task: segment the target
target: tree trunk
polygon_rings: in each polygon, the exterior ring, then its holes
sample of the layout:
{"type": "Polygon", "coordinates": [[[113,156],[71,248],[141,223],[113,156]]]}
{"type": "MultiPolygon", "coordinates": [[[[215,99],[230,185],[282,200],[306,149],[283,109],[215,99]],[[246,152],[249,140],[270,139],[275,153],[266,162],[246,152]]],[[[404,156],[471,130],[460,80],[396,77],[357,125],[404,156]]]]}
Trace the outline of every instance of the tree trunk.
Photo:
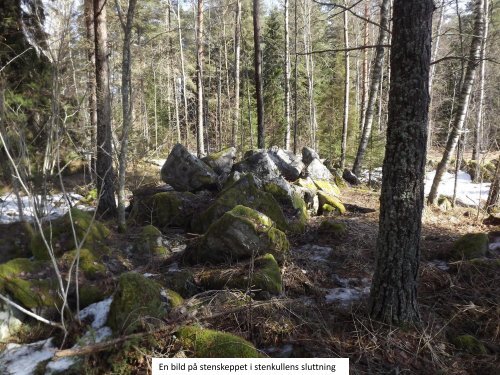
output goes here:
{"type": "MultiPolygon", "coordinates": [[[[350,83],[350,58],[348,48],[349,48],[348,27],[348,12],[344,10],[344,46],[346,50],[345,55],[344,67],[345,69],[344,94],[344,104],[343,123],[342,134],[341,153],[340,168],[341,174],[344,170],[345,166],[346,153],[347,145],[347,136],[349,116],[349,105],[350,83]]],[[[347,0],[345,0],[343,5],[348,6],[347,0]]]]}
{"type": "MultiPolygon", "coordinates": [[[[126,23],[122,25],[124,35],[122,57],[122,103],[123,123],[121,145],[119,159],[118,203],[118,225],[121,230],[125,230],[126,225],[125,214],[125,180],[127,163],[128,141],[129,132],[132,125],[133,102],[131,81],[132,75],[131,47],[132,29],[135,10],[137,0],[129,0],[126,19],[126,23]]],[[[156,106],[156,94],[155,96],[155,108],[156,106]]]]}
{"type": "Polygon", "coordinates": [[[476,0],[474,28],[470,49],[470,53],[465,76],[463,81],[453,124],[449,133],[444,153],[442,158],[437,167],[436,172],[428,198],[428,203],[432,204],[436,203],[439,184],[445,171],[446,171],[449,161],[454,152],[466,118],[469,104],[471,91],[477,68],[480,62],[480,55],[481,45],[484,33],[484,0],[476,0]]]}
{"type": "Polygon", "coordinates": [[[105,0],[94,0],[94,22],[95,44],[96,76],[96,98],[97,118],[96,139],[97,143],[96,164],[96,174],[98,198],[97,213],[102,216],[114,216],[116,213],[116,208],[114,184],[114,177],[111,140],[112,136],[111,125],[111,100],[109,87],[109,67],[107,43],[107,32],[105,0]]]}
{"type": "MultiPolygon", "coordinates": [[[[363,59],[362,62],[362,70],[361,87],[362,85],[361,94],[361,101],[359,111],[360,115],[359,124],[360,135],[363,132],[365,117],[366,104],[368,99],[368,82],[369,84],[368,75],[368,53],[367,49],[363,49],[362,52],[363,59]]],[[[363,45],[368,45],[368,35],[369,37],[368,28],[368,23],[365,21],[363,31],[363,45]]],[[[369,1],[365,1],[364,16],[367,20],[369,16],[369,1]]]]}
{"type": "Polygon", "coordinates": [[[234,89],[234,108],[233,113],[232,136],[232,146],[236,148],[237,138],[237,131],[240,119],[240,63],[241,41],[241,0],[236,0],[235,32],[235,52],[234,89]]]}
{"type": "Polygon", "coordinates": [[[178,27],[179,47],[181,68],[182,80],[182,92],[184,111],[184,123],[186,135],[185,136],[185,143],[186,147],[189,147],[189,125],[188,108],[187,99],[186,82],[186,78],[184,58],[183,47],[181,26],[180,5],[180,0],[177,3],[177,15],[178,27]]]}
{"type": "Polygon", "coordinates": [[[290,150],[290,63],[289,22],[289,0],[285,0],[284,5],[284,18],[285,48],[284,55],[285,59],[284,64],[284,98],[285,120],[285,150],[290,150]]]}
{"type": "Polygon", "coordinates": [[[196,35],[197,47],[197,114],[197,152],[199,158],[205,155],[204,138],[204,124],[203,101],[203,26],[203,0],[198,0],[197,23],[197,31],[196,35]]]}
{"type": "Polygon", "coordinates": [[[490,187],[489,195],[488,196],[486,205],[486,209],[489,214],[493,214],[495,206],[498,206],[499,202],[500,188],[500,156],[497,160],[497,165],[494,179],[490,187]]]}
{"type": "Polygon", "coordinates": [[[298,6],[297,7],[298,0],[295,0],[294,7],[294,48],[295,52],[294,67],[294,124],[293,147],[293,153],[297,155],[298,141],[298,81],[298,56],[297,52],[298,42],[298,14],[297,10],[298,6]]]}
{"type": "Polygon", "coordinates": [[[363,161],[366,150],[370,137],[374,114],[375,103],[381,80],[381,74],[383,66],[384,48],[383,46],[386,42],[388,33],[390,0],[382,0],[380,15],[380,25],[378,41],[373,63],[373,67],[371,73],[371,80],[367,104],[366,106],[364,124],[361,138],[353,168],[353,172],[356,176],[360,174],[363,161]]]}
{"type": "Polygon", "coordinates": [[[88,71],[87,84],[89,108],[90,136],[90,149],[92,150],[90,156],[90,169],[92,178],[94,178],[96,169],[96,152],[95,154],[96,146],[96,135],[97,119],[96,96],[95,58],[95,42],[93,13],[93,0],[85,0],[84,5],[84,14],[86,30],[86,34],[88,43],[87,56],[89,66],[88,71]]]}
{"type": "Polygon", "coordinates": [[[424,182],[429,95],[428,91],[431,48],[432,16],[434,5],[432,0],[409,1],[405,0],[394,0],[393,37],[391,49],[391,77],[386,152],[383,167],[383,178],[380,202],[379,231],[376,250],[377,260],[370,298],[370,314],[375,319],[389,323],[403,324],[418,321],[419,317],[417,302],[417,278],[419,266],[421,219],[424,195],[424,182]]]}
{"type": "Polygon", "coordinates": [[[256,93],[257,108],[258,144],[258,148],[263,149],[265,148],[265,136],[264,113],[263,91],[262,72],[262,52],[260,40],[260,0],[253,0],[253,9],[254,55],[254,69],[256,93]]]}

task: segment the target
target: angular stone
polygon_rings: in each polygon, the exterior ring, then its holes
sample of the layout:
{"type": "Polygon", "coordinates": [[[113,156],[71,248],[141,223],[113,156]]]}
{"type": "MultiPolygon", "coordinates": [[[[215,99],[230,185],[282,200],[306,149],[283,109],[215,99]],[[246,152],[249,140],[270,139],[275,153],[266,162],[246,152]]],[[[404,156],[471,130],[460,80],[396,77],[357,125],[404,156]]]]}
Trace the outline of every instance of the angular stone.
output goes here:
{"type": "Polygon", "coordinates": [[[294,181],[298,179],[302,172],[305,166],[300,157],[295,155],[291,152],[281,149],[274,145],[268,152],[269,155],[278,168],[283,177],[289,181],[294,181]]]}
{"type": "Polygon", "coordinates": [[[316,151],[309,147],[303,147],[302,152],[302,161],[307,165],[311,163],[314,159],[318,159],[319,161],[319,156],[316,151]]]}
{"type": "Polygon", "coordinates": [[[243,160],[233,166],[233,170],[242,173],[252,173],[257,177],[264,183],[272,181],[280,177],[281,175],[280,170],[265,150],[259,150],[254,152],[243,160]]]}
{"type": "Polygon", "coordinates": [[[330,212],[331,210],[327,207],[322,207],[326,205],[333,207],[335,211],[341,214],[344,214],[346,210],[340,199],[334,196],[328,194],[322,191],[318,191],[318,196],[321,213],[324,211],[330,212]]]}
{"type": "Polygon", "coordinates": [[[205,163],[190,153],[185,147],[180,144],[176,144],[170,153],[161,170],[161,179],[165,182],[173,187],[177,191],[185,192],[186,191],[196,191],[206,189],[213,189],[217,188],[217,174],[205,163]]]}
{"type": "Polygon", "coordinates": [[[215,171],[218,175],[225,174],[230,174],[234,161],[236,157],[236,147],[230,147],[220,151],[216,153],[211,154],[201,159],[204,162],[215,171]]]}
{"type": "Polygon", "coordinates": [[[315,180],[321,180],[334,181],[334,177],[325,165],[318,159],[313,159],[310,164],[306,167],[305,171],[305,175],[315,180]]]}

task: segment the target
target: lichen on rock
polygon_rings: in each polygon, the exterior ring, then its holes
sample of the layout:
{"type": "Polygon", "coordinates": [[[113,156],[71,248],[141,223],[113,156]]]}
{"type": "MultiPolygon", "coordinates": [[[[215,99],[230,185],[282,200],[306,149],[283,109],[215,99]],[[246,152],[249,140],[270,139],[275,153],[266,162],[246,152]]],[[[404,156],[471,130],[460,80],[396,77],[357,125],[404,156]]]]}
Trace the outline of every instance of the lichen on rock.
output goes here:
{"type": "Polygon", "coordinates": [[[334,196],[328,194],[322,191],[318,191],[318,195],[320,208],[321,213],[332,213],[345,214],[346,210],[340,199],[334,196]]]}

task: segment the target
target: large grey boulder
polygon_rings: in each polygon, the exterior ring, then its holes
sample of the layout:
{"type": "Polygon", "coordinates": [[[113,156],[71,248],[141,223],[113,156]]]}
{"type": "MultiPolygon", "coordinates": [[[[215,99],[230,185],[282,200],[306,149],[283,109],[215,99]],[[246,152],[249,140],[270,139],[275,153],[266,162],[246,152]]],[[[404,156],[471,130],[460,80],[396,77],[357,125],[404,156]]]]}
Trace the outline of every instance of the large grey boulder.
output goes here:
{"type": "Polygon", "coordinates": [[[272,146],[268,152],[269,156],[276,165],[284,178],[290,181],[294,181],[298,179],[304,168],[304,164],[301,159],[301,157],[296,155],[291,152],[281,149],[276,146],[272,146]]]}
{"type": "Polygon", "coordinates": [[[334,181],[334,177],[332,173],[328,169],[319,159],[315,158],[308,164],[305,170],[306,176],[311,178],[314,180],[321,180],[334,181]]]}
{"type": "Polygon", "coordinates": [[[308,147],[304,147],[302,150],[302,161],[307,165],[311,163],[314,159],[319,159],[319,155],[317,153],[314,149],[308,147]]]}
{"type": "Polygon", "coordinates": [[[251,173],[260,179],[264,183],[266,183],[278,179],[281,175],[280,170],[271,158],[266,150],[258,150],[246,155],[250,155],[243,160],[233,166],[233,170],[242,173],[251,173]]]}
{"type": "Polygon", "coordinates": [[[186,191],[196,191],[206,189],[215,189],[218,185],[217,181],[218,176],[208,165],[195,156],[190,153],[185,147],[180,144],[176,144],[169,155],[161,170],[161,179],[165,182],[173,187],[177,191],[185,192],[186,191]]]}
{"type": "Polygon", "coordinates": [[[230,147],[220,151],[216,153],[211,154],[201,159],[204,162],[214,170],[218,175],[225,174],[230,174],[234,161],[236,157],[236,147],[230,147]]]}

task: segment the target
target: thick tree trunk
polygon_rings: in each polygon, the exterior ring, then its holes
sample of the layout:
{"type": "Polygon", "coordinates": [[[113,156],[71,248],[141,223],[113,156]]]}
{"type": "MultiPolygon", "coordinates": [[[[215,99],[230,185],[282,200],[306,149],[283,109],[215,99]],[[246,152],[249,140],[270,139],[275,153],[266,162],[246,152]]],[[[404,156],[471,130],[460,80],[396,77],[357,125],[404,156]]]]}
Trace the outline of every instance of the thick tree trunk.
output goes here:
{"type": "Polygon", "coordinates": [[[95,163],[96,155],[96,134],[97,120],[96,97],[95,62],[95,42],[93,13],[93,0],[85,0],[84,5],[84,14],[86,30],[86,34],[88,43],[87,54],[88,66],[87,88],[88,92],[90,136],[90,150],[91,148],[90,163],[91,175],[94,179],[96,167],[95,163]]]}
{"type": "Polygon", "coordinates": [[[385,45],[388,33],[389,21],[390,0],[382,0],[380,15],[380,26],[378,40],[373,63],[373,67],[371,73],[371,81],[365,113],[364,124],[359,146],[353,167],[353,173],[359,176],[370,137],[374,114],[375,103],[379,89],[381,80],[381,74],[383,66],[384,49],[383,45],[385,45]]]}
{"type": "MultiPolygon", "coordinates": [[[[118,221],[119,227],[124,231],[126,226],[125,213],[125,204],[126,200],[125,191],[125,182],[127,162],[128,142],[128,138],[132,123],[133,104],[131,80],[132,76],[131,46],[132,30],[133,21],[135,13],[135,9],[137,0],[129,0],[126,19],[126,23],[122,25],[124,33],[122,57],[122,107],[123,121],[121,145],[119,159],[118,199],[118,221]]],[[[156,105],[156,96],[155,98],[155,107],[156,105]]]]}
{"type": "Polygon", "coordinates": [[[114,182],[114,176],[111,137],[112,139],[111,120],[111,100],[109,86],[109,67],[107,43],[107,32],[105,0],[94,0],[94,22],[95,44],[96,80],[96,97],[97,119],[96,139],[97,143],[96,164],[96,174],[98,197],[98,202],[97,211],[100,216],[112,216],[116,214],[116,208],[114,182]]]}
{"type": "Polygon", "coordinates": [[[254,69],[256,93],[257,108],[258,144],[258,148],[263,149],[265,148],[265,136],[264,113],[263,91],[262,72],[262,50],[260,40],[260,0],[253,0],[253,5],[254,49],[254,69]]]}
{"type": "Polygon", "coordinates": [[[500,187],[500,156],[497,160],[497,165],[494,179],[490,187],[490,189],[489,194],[487,199],[486,208],[487,212],[491,214],[492,213],[494,212],[495,207],[499,205],[500,187]]]}
{"type": "MultiPolygon", "coordinates": [[[[347,146],[347,136],[349,117],[349,106],[350,84],[350,57],[348,49],[349,47],[348,22],[348,12],[344,10],[344,45],[346,50],[345,54],[344,67],[345,71],[344,92],[344,107],[343,120],[342,135],[341,150],[340,171],[344,171],[345,165],[346,154],[347,146]]],[[[345,0],[343,5],[348,6],[347,0],[345,0]]]]}
{"type": "Polygon", "coordinates": [[[442,158],[437,167],[436,172],[428,198],[428,204],[434,204],[437,200],[438,188],[443,175],[447,168],[450,159],[454,152],[462,130],[467,114],[473,83],[478,66],[480,62],[480,55],[481,45],[484,33],[484,0],[476,0],[475,9],[475,14],[474,29],[470,49],[470,53],[465,76],[463,81],[459,98],[457,108],[452,127],[449,133],[444,153],[442,158]]]}
{"type": "Polygon", "coordinates": [[[241,42],[241,0],[236,0],[235,31],[235,51],[234,86],[234,106],[233,113],[232,136],[232,146],[236,148],[237,142],[237,131],[240,119],[240,64],[241,42]]]}
{"type": "Polygon", "coordinates": [[[284,55],[285,59],[284,64],[284,98],[285,120],[285,151],[290,149],[290,86],[290,58],[289,27],[289,0],[285,0],[284,5],[284,11],[285,23],[284,27],[285,39],[285,48],[284,55]]]}
{"type": "Polygon", "coordinates": [[[197,152],[199,158],[205,155],[204,137],[204,123],[203,100],[203,57],[203,0],[198,0],[197,21],[197,31],[196,35],[197,45],[197,112],[197,152]]]}
{"type": "Polygon", "coordinates": [[[421,219],[424,195],[424,182],[427,128],[429,99],[428,90],[431,47],[431,28],[434,5],[432,0],[394,0],[394,22],[391,52],[391,77],[386,152],[383,167],[383,179],[380,203],[379,235],[377,241],[377,262],[370,297],[370,314],[375,319],[390,323],[403,324],[419,320],[419,313],[417,303],[417,278],[419,266],[421,219]]]}

